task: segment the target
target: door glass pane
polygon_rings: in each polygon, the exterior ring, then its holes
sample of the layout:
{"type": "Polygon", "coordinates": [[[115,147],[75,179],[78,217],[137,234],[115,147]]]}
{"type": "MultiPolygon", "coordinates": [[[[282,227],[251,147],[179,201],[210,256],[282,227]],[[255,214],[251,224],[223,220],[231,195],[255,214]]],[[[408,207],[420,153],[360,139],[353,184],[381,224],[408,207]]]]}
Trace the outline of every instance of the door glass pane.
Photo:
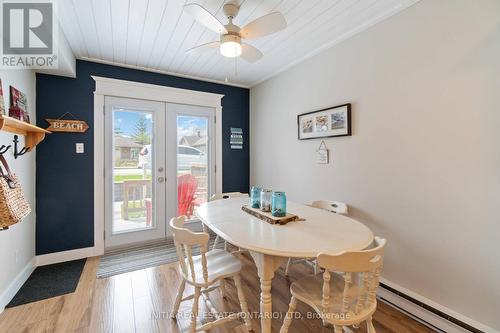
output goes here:
{"type": "Polygon", "coordinates": [[[113,222],[112,226],[113,233],[117,233],[149,228],[154,225],[154,218],[152,172],[154,164],[153,153],[153,120],[152,113],[141,111],[128,110],[120,108],[113,108],[113,126],[114,130],[113,141],[113,222]]]}
{"type": "Polygon", "coordinates": [[[185,215],[192,219],[198,206],[207,201],[209,193],[208,164],[208,117],[197,116],[179,115],[177,118],[177,178],[178,204],[177,215],[185,215]]]}

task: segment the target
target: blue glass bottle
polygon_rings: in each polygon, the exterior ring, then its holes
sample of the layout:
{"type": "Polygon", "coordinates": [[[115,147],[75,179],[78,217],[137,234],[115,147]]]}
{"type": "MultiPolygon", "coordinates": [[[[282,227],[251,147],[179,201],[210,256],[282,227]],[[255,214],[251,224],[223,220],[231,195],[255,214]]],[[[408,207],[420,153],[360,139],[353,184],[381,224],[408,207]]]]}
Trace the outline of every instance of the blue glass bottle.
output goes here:
{"type": "Polygon", "coordinates": [[[257,186],[252,186],[251,190],[250,203],[251,207],[254,208],[260,208],[260,203],[261,189],[262,191],[261,187],[257,186]]]}
{"type": "Polygon", "coordinates": [[[273,192],[272,197],[272,215],[276,217],[284,217],[286,214],[286,197],[285,192],[273,192]]]}

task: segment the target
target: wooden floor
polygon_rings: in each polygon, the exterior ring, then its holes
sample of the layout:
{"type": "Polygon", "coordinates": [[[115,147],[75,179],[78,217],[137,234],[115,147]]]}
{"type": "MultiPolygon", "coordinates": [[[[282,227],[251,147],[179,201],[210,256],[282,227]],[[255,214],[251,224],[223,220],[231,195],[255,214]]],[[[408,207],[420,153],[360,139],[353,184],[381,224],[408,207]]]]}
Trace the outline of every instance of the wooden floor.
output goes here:
{"type": "MultiPolygon", "coordinates": [[[[102,279],[96,279],[96,272],[99,258],[89,258],[75,293],[57,297],[5,310],[0,316],[0,333],[33,332],[170,332],[188,332],[191,301],[181,303],[180,317],[177,322],[168,318],[180,280],[176,264],[170,264],[102,279]]],[[[433,332],[426,327],[379,301],[374,323],[377,332],[414,333],[433,332]]],[[[291,266],[290,279],[286,279],[282,271],[278,271],[273,283],[273,310],[285,315],[290,297],[289,290],[290,282],[305,274],[311,274],[310,268],[299,264],[291,266]]],[[[245,293],[251,312],[257,313],[259,306],[258,302],[260,290],[255,267],[249,256],[242,256],[245,265],[242,277],[245,293]]],[[[324,328],[319,319],[306,319],[307,313],[312,314],[311,309],[300,303],[297,309],[304,317],[293,321],[289,332],[333,332],[333,328],[324,328]]],[[[227,284],[227,301],[223,300],[218,290],[210,292],[210,298],[219,311],[239,311],[234,284],[227,284]]],[[[240,322],[220,327],[210,332],[245,332],[244,327],[240,322]]],[[[282,322],[282,318],[273,320],[273,332],[278,332],[282,322]]],[[[260,332],[259,321],[256,317],[253,321],[254,332],[260,332]]],[[[200,315],[207,311],[202,300],[200,301],[200,315]]],[[[364,325],[354,332],[366,332],[364,325]]],[[[186,288],[186,294],[191,293],[193,289],[186,288]]],[[[208,319],[206,314],[200,321],[204,322],[208,319]]]]}

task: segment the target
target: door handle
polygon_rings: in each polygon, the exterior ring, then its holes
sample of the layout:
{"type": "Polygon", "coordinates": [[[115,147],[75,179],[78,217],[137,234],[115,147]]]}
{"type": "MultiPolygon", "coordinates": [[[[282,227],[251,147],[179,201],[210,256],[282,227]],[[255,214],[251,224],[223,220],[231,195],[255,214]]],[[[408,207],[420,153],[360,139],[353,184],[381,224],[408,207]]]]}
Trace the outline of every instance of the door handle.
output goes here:
{"type": "Polygon", "coordinates": [[[164,181],[164,177],[158,177],[157,180],[159,183],[163,183],[164,181]]]}

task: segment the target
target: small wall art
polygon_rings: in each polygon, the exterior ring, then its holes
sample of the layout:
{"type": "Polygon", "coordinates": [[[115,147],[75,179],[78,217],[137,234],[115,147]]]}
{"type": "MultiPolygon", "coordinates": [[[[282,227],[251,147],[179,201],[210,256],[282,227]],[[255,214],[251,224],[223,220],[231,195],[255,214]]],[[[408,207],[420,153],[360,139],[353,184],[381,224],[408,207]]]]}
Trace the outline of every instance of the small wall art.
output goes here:
{"type": "Polygon", "coordinates": [[[30,122],[29,116],[27,108],[27,95],[16,88],[10,85],[10,101],[9,116],[28,123],[30,122]]]}
{"type": "Polygon", "coordinates": [[[236,128],[232,127],[230,128],[231,132],[230,141],[231,149],[243,149],[243,132],[241,128],[236,128]]]}
{"type": "Polygon", "coordinates": [[[298,139],[301,140],[330,137],[349,136],[351,135],[351,104],[344,104],[297,115],[298,133],[298,139]]]}
{"type": "Polygon", "coordinates": [[[52,132],[59,132],[80,133],[84,133],[88,130],[89,126],[86,122],[82,120],[78,120],[74,115],[69,112],[67,112],[57,119],[44,119],[51,125],[46,129],[52,132]],[[71,116],[72,119],[63,119],[67,116],[71,116]]]}
{"type": "Polygon", "coordinates": [[[316,163],[319,164],[328,164],[329,162],[329,151],[326,146],[325,142],[322,140],[320,144],[320,145],[316,151],[316,163]]]}

